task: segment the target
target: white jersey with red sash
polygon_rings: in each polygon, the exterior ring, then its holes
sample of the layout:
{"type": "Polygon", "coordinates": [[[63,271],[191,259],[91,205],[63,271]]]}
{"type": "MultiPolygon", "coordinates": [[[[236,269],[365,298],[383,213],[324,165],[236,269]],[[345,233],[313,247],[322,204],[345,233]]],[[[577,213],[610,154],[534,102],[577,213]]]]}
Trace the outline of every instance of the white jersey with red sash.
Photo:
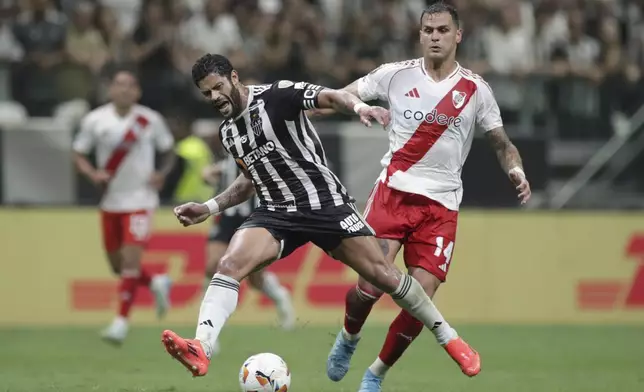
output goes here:
{"type": "Polygon", "coordinates": [[[174,140],[161,115],[153,110],[141,105],[135,105],[125,117],[120,116],[112,104],[106,104],[90,112],[82,121],[80,130],[74,142],[73,150],[86,155],[95,149],[98,168],[108,171],[112,176],[101,201],[101,210],[112,212],[126,212],[155,209],[159,204],[158,193],[150,184],[150,179],[155,169],[155,151],[166,152],[173,148],[174,140]]]}
{"type": "Polygon", "coordinates": [[[422,58],[394,63],[384,64],[358,81],[359,97],[365,101],[379,99],[388,102],[391,113],[391,121],[387,128],[389,132],[389,150],[380,162],[384,168],[379,179],[390,188],[409,193],[422,195],[438,202],[450,210],[458,211],[462,198],[461,172],[471,146],[476,124],[484,132],[503,126],[499,108],[490,87],[482,78],[457,64],[455,71],[442,81],[434,81],[425,71],[422,58]]]}

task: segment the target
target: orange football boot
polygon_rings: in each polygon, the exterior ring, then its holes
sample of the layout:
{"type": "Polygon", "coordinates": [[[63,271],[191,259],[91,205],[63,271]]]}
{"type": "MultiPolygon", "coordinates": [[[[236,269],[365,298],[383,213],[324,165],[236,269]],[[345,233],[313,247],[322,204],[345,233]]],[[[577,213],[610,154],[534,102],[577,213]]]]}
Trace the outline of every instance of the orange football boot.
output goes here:
{"type": "Polygon", "coordinates": [[[464,374],[470,377],[477,375],[481,370],[481,366],[480,355],[460,337],[457,337],[446,344],[444,347],[447,352],[460,367],[464,374]]]}
{"type": "Polygon", "coordinates": [[[198,340],[190,339],[184,339],[172,331],[166,329],[162,334],[162,341],[168,353],[177,360],[192,373],[193,377],[205,376],[208,370],[210,360],[207,357],[203,349],[201,344],[198,340]]]}

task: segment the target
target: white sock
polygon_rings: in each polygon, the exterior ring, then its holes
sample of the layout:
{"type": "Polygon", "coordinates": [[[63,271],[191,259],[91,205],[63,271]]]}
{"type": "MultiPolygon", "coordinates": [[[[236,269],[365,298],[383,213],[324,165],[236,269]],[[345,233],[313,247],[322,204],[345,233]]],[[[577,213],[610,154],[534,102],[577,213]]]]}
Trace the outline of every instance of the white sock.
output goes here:
{"type": "Polygon", "coordinates": [[[444,345],[458,336],[455,330],[450,327],[417,280],[408,275],[404,274],[402,278],[399,286],[391,296],[397,304],[423,323],[435,336],[440,345],[444,345]]]}
{"type": "Polygon", "coordinates": [[[229,317],[235,310],[237,305],[239,288],[239,282],[232,278],[219,274],[215,274],[206,292],[201,304],[198,325],[196,331],[196,339],[201,342],[207,357],[210,358],[215,347],[221,330],[229,317]]]}
{"type": "Polygon", "coordinates": [[[375,376],[380,377],[384,377],[386,373],[390,368],[390,367],[383,362],[378,356],[375,361],[369,367],[369,369],[375,376]]]}
{"type": "Polygon", "coordinates": [[[285,299],[286,289],[280,283],[278,277],[274,273],[270,272],[263,272],[263,281],[261,291],[275,303],[278,305],[285,299]]]}
{"type": "Polygon", "coordinates": [[[360,333],[355,334],[351,334],[347,332],[345,328],[343,327],[341,332],[346,340],[352,341],[356,341],[360,339],[360,333]]]}

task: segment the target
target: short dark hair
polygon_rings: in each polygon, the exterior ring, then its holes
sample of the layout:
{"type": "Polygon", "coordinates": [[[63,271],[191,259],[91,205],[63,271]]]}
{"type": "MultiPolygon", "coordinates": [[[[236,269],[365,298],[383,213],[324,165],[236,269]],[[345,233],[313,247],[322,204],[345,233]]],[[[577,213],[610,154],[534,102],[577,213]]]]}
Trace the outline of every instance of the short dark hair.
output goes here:
{"type": "Polygon", "coordinates": [[[117,75],[121,73],[125,73],[129,74],[134,77],[138,84],[139,79],[137,67],[131,64],[120,64],[112,67],[108,70],[108,75],[110,82],[113,82],[117,75]]]}
{"type": "Polygon", "coordinates": [[[215,74],[226,77],[230,80],[233,67],[229,60],[225,56],[218,54],[205,54],[195,62],[192,68],[192,78],[194,83],[196,84],[210,74],[215,74]]]}
{"type": "Polygon", "coordinates": [[[454,21],[457,27],[460,27],[460,20],[458,12],[455,7],[442,1],[437,1],[424,9],[421,15],[420,20],[422,26],[422,20],[425,14],[430,14],[449,13],[454,21]]]}

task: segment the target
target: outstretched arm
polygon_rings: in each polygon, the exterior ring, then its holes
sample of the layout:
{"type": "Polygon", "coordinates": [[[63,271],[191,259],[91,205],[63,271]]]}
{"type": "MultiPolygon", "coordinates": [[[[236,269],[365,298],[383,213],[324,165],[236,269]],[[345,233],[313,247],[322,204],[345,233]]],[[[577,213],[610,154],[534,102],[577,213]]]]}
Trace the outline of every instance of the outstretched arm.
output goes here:
{"type": "Polygon", "coordinates": [[[372,119],[376,121],[383,126],[389,125],[390,117],[389,111],[381,107],[374,106],[370,106],[362,101],[356,96],[347,91],[341,90],[323,89],[318,96],[318,108],[323,109],[332,109],[338,112],[350,114],[354,112],[359,116],[362,123],[370,128],[372,119]]]}
{"type": "Polygon", "coordinates": [[[217,214],[229,208],[237,205],[251,198],[254,193],[254,188],[251,180],[242,174],[225,190],[214,198],[209,200],[204,203],[196,203],[192,202],[181,205],[175,208],[174,212],[180,223],[185,226],[189,226],[200,223],[206,220],[209,216],[217,214]]]}
{"type": "Polygon", "coordinates": [[[344,90],[324,89],[319,93],[318,100],[318,106],[322,109],[332,109],[335,111],[347,114],[351,114],[354,113],[354,107],[358,105],[360,106],[367,105],[356,96],[344,90]]]}
{"type": "Polygon", "coordinates": [[[517,148],[510,140],[503,127],[499,127],[486,132],[485,134],[496,154],[499,162],[504,171],[508,176],[516,188],[519,193],[518,197],[522,204],[525,204],[529,199],[531,195],[531,190],[524,171],[521,157],[517,148]]]}
{"type": "MultiPolygon", "coordinates": [[[[306,113],[310,118],[318,117],[322,117],[338,113],[338,112],[345,113],[344,111],[338,111],[334,108],[321,108],[319,109],[315,109],[307,110],[306,113]]],[[[348,93],[359,99],[358,86],[358,79],[338,91],[343,91],[348,93]]]]}
{"type": "Polygon", "coordinates": [[[251,198],[255,193],[255,189],[251,180],[243,174],[240,174],[231,185],[218,195],[204,204],[208,204],[212,199],[218,206],[220,212],[240,204],[251,198]]]}

